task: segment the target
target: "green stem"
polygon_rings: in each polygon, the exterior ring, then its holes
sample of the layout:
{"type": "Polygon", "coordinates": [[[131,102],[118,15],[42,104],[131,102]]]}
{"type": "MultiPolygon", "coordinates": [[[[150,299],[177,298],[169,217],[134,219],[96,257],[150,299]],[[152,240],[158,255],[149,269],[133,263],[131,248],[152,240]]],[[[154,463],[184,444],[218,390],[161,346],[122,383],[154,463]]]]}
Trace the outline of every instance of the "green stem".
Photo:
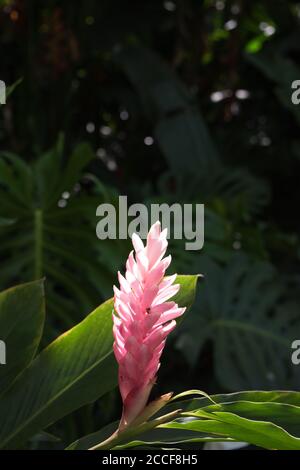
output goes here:
{"type": "Polygon", "coordinates": [[[119,439],[118,440],[119,434],[119,433],[120,432],[116,431],[108,438],[102,442],[90,448],[89,450],[104,450],[109,449],[118,443],[119,439]]]}
{"type": "Polygon", "coordinates": [[[108,438],[104,441],[88,449],[90,450],[108,450],[113,448],[118,445],[123,444],[128,442],[137,436],[157,427],[158,426],[167,422],[171,421],[179,416],[182,410],[178,409],[165,415],[155,419],[151,421],[146,422],[135,427],[128,426],[128,427],[121,431],[117,430],[108,438]]]}
{"type": "Polygon", "coordinates": [[[43,271],[42,267],[43,263],[43,213],[41,209],[36,209],[34,215],[34,279],[40,279],[43,275],[43,271]]]}

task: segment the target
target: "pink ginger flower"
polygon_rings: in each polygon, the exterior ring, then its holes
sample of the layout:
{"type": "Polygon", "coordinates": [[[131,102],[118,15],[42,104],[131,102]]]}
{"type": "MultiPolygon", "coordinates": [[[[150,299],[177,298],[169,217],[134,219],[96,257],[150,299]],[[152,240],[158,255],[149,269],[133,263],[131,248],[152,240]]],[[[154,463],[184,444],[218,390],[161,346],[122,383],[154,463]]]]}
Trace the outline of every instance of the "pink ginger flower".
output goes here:
{"type": "Polygon", "coordinates": [[[160,359],[168,334],[177,326],[174,319],[184,314],[185,308],[179,308],[175,302],[167,301],[179,291],[180,285],[173,285],[177,274],[164,278],[165,272],[171,261],[171,255],[163,259],[168,243],[166,238],[167,230],[161,231],[160,223],[156,222],[149,230],[146,247],[138,235],[133,234],[132,239],[135,255],[131,252],[127,260],[125,277],[118,273],[120,289],[114,286],[114,307],[117,315],[113,315],[114,352],[119,366],[119,387],[123,402],[123,412],[119,428],[121,430],[135,419],[143,410],[147,403],[152,388],[156,380],[156,375],[160,365],[160,359]]]}

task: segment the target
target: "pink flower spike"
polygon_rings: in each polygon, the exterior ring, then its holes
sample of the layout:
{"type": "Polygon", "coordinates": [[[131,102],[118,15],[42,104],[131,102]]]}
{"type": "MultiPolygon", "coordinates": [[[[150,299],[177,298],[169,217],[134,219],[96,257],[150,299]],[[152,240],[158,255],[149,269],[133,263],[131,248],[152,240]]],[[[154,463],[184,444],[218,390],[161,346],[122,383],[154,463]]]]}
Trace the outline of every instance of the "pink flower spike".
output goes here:
{"type": "Polygon", "coordinates": [[[160,365],[160,359],[165,343],[166,338],[176,325],[175,319],[184,314],[185,308],[179,308],[175,302],[168,301],[179,289],[180,285],[173,285],[177,275],[164,278],[165,272],[171,261],[171,256],[164,258],[167,246],[167,230],[161,231],[160,222],[156,222],[150,229],[145,247],[138,234],[133,234],[132,239],[135,255],[132,251],[127,259],[125,277],[118,273],[120,288],[113,287],[115,292],[113,321],[114,347],[115,356],[119,366],[119,387],[123,402],[123,412],[119,427],[121,431],[138,417],[145,408],[152,388],[156,380],[156,375],[160,365]]]}

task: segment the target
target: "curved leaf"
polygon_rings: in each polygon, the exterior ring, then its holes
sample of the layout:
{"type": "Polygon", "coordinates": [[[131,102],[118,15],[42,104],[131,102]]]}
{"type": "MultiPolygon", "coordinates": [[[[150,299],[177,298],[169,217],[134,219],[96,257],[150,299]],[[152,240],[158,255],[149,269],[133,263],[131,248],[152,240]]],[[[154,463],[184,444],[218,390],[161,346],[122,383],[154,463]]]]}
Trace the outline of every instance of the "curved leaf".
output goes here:
{"type": "Polygon", "coordinates": [[[79,324],[59,337],[42,352],[16,382],[7,394],[3,395],[0,404],[0,419],[2,423],[0,433],[0,448],[13,447],[72,411],[96,399],[116,386],[117,380],[116,365],[112,352],[112,300],[109,300],[99,307],[79,324]]]}
{"type": "Polygon", "coordinates": [[[254,445],[269,449],[288,450],[300,450],[300,439],[291,435],[282,428],[270,422],[257,421],[244,418],[232,413],[226,412],[214,412],[205,414],[207,419],[183,419],[181,423],[176,421],[162,425],[166,429],[180,429],[184,430],[206,432],[231,438],[240,441],[247,442],[254,445]]]}
{"type": "Polygon", "coordinates": [[[1,341],[4,341],[7,355],[6,364],[0,367],[0,394],[3,394],[6,389],[15,381],[17,377],[30,362],[34,356],[39,345],[43,329],[45,313],[44,292],[43,281],[38,281],[14,287],[0,293],[0,329],[1,341]]]}
{"type": "Polygon", "coordinates": [[[200,284],[196,312],[184,326],[184,330],[177,342],[177,347],[182,350],[190,364],[194,365],[204,341],[212,341],[214,345],[214,362],[217,378],[226,389],[254,389],[261,388],[270,389],[283,388],[290,383],[293,375],[292,364],[290,358],[291,344],[294,338],[300,336],[300,321],[293,311],[287,309],[282,313],[278,309],[283,297],[283,287],[274,269],[270,264],[263,262],[253,262],[246,256],[241,253],[233,257],[225,269],[203,256],[201,262],[201,268],[207,281],[200,284]]]}
{"type": "MultiPolygon", "coordinates": [[[[72,411],[86,404],[95,400],[112,389],[117,385],[117,368],[112,349],[113,340],[112,329],[112,320],[113,298],[100,306],[79,324],[59,337],[42,352],[9,391],[9,394],[5,394],[0,402],[0,419],[3,424],[0,430],[0,447],[13,447],[72,411]]],[[[197,276],[186,276],[177,276],[177,282],[181,284],[181,289],[177,296],[177,300],[180,306],[190,306],[195,295],[197,276]]]]}
{"type": "MultiPolygon", "coordinates": [[[[233,413],[245,418],[253,420],[259,420],[268,421],[284,428],[288,432],[300,438],[300,407],[288,404],[261,402],[257,403],[246,401],[237,401],[233,403],[225,403],[221,405],[214,405],[201,408],[201,410],[208,412],[221,411],[233,413]]],[[[197,410],[192,413],[197,415],[197,410]]]]}

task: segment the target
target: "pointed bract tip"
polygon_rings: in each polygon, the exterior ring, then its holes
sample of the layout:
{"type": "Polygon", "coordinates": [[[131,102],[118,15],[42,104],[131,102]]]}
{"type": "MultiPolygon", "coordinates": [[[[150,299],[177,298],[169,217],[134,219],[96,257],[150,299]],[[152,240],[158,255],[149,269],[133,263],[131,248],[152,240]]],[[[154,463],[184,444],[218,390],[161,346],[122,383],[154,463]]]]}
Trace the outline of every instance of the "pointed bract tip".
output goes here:
{"type": "Polygon", "coordinates": [[[171,392],[167,393],[163,395],[162,394],[160,398],[165,401],[166,401],[166,402],[170,400],[174,394],[174,392],[171,392]]]}

